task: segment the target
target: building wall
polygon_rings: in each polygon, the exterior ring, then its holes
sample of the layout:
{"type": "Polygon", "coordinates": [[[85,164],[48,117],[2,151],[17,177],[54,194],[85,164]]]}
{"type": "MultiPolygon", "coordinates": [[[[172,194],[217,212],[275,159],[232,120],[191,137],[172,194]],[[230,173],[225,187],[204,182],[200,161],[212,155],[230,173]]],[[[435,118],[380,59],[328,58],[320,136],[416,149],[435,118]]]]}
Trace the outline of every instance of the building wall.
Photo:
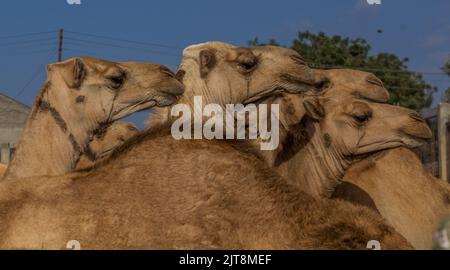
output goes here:
{"type": "Polygon", "coordinates": [[[15,100],[4,95],[0,94],[0,163],[8,164],[16,146],[19,140],[23,129],[27,120],[30,111],[29,107],[15,100]]]}

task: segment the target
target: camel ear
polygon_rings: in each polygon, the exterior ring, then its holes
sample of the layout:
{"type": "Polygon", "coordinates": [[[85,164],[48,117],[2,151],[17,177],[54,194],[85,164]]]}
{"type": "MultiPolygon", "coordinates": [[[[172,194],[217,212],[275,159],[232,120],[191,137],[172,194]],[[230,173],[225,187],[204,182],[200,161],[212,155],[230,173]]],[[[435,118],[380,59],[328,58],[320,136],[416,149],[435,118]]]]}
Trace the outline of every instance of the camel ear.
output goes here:
{"type": "Polygon", "coordinates": [[[78,89],[81,85],[86,76],[86,70],[85,65],[80,58],[74,58],[60,63],[48,65],[48,71],[56,72],[60,74],[67,85],[70,88],[78,89]]]}
{"type": "Polygon", "coordinates": [[[279,100],[280,106],[280,121],[285,127],[289,127],[298,123],[299,123],[304,116],[305,115],[305,111],[303,103],[304,98],[299,95],[295,94],[283,93],[279,100]]]}
{"type": "Polygon", "coordinates": [[[205,78],[214,67],[216,64],[216,58],[215,53],[213,50],[209,49],[205,49],[205,50],[200,51],[199,57],[200,67],[200,74],[201,78],[205,78]]]}
{"type": "Polygon", "coordinates": [[[319,100],[314,98],[315,99],[307,99],[303,101],[304,109],[305,107],[306,114],[315,120],[320,121],[325,115],[325,111],[323,107],[320,103],[319,100]]]}

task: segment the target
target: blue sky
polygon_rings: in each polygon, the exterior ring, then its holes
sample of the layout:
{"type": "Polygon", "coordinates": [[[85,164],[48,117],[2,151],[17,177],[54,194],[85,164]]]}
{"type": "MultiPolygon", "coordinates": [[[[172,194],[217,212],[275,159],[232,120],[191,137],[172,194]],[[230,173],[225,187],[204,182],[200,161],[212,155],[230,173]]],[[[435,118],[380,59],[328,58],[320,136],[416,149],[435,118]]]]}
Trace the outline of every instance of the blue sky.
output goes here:
{"type": "MultiPolygon", "coordinates": [[[[361,37],[367,39],[372,46],[372,52],[391,52],[410,59],[409,67],[413,70],[435,73],[440,72],[439,68],[450,54],[450,0],[382,0],[382,5],[370,6],[363,0],[280,0],[276,1],[194,0],[189,1],[99,0],[82,0],[82,5],[68,5],[66,0],[3,0],[0,9],[0,91],[29,105],[45,79],[44,64],[57,61],[55,52],[57,29],[62,28],[76,33],[66,32],[64,59],[78,55],[91,55],[112,60],[148,61],[165,64],[174,70],[178,64],[182,48],[191,44],[213,40],[218,40],[245,46],[247,41],[257,36],[263,41],[272,37],[284,45],[290,45],[298,32],[308,30],[314,32],[323,31],[328,34],[337,34],[350,37],[361,37]],[[98,38],[102,36],[161,45],[163,47],[98,38]],[[38,35],[8,38],[8,36],[47,31],[55,32],[38,35]],[[383,33],[376,33],[381,28],[383,33]],[[96,35],[87,36],[79,33],[96,35]]],[[[445,76],[427,73],[426,80],[442,90],[450,86],[450,79],[445,76]]],[[[435,97],[435,104],[440,98],[439,92],[435,97]]]]}

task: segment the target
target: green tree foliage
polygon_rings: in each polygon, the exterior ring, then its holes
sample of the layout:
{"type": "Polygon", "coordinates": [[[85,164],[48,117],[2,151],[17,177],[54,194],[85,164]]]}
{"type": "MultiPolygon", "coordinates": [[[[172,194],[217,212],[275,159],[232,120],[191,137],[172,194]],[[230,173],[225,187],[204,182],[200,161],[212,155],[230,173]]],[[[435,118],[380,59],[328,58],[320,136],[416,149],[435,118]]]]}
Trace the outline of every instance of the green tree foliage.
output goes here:
{"type": "MultiPolygon", "coordinates": [[[[390,53],[380,53],[373,55],[370,54],[371,47],[366,40],[359,38],[353,39],[342,37],[337,35],[329,36],[321,32],[316,34],[307,31],[305,32],[300,32],[290,47],[300,53],[308,62],[311,67],[318,68],[352,68],[371,72],[382,79],[390,93],[390,103],[395,104],[417,110],[430,106],[432,102],[432,93],[437,90],[426,83],[420,74],[409,71],[407,66],[408,58],[401,59],[395,55],[390,53]]],[[[249,45],[262,45],[257,38],[249,42],[249,45]]],[[[268,44],[277,45],[276,40],[271,40],[268,44]]]]}
{"type": "MultiPolygon", "coordinates": [[[[443,71],[450,76],[450,57],[449,59],[444,65],[442,68],[443,71]]],[[[446,102],[450,102],[450,87],[446,90],[445,94],[445,98],[446,102]]]]}

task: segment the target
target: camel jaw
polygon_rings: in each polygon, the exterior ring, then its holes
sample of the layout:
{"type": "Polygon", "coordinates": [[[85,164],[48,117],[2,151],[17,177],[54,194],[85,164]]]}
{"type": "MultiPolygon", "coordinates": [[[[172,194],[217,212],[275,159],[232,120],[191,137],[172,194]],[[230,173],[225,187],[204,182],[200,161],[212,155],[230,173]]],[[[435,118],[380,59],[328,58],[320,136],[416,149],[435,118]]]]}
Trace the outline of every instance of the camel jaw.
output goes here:
{"type": "Polygon", "coordinates": [[[111,117],[109,122],[113,122],[119,120],[132,114],[141,111],[149,109],[156,106],[157,105],[157,101],[153,98],[148,100],[144,100],[138,103],[131,104],[121,109],[117,112],[113,113],[111,117]]]}

